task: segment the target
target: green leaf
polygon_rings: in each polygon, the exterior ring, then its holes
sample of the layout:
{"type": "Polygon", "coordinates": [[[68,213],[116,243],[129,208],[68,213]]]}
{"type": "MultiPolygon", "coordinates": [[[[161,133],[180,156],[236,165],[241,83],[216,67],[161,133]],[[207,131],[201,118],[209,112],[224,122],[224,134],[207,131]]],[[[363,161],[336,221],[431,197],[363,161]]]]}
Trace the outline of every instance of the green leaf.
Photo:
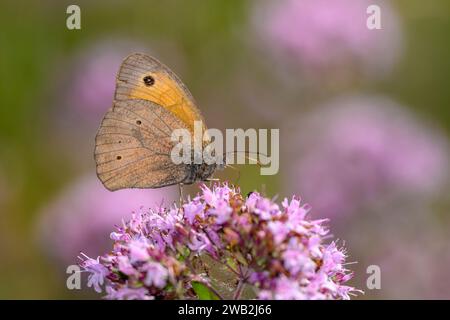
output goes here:
{"type": "Polygon", "coordinates": [[[200,282],[192,282],[192,286],[200,301],[201,300],[219,300],[219,297],[210,290],[207,286],[200,282]]]}

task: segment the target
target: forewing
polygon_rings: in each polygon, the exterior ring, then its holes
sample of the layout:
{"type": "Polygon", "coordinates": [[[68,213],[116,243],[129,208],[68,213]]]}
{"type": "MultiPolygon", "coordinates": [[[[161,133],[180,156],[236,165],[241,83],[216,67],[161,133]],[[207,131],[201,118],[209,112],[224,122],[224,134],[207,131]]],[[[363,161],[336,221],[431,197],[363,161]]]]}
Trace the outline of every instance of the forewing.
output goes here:
{"type": "Polygon", "coordinates": [[[141,53],[134,53],[127,57],[123,62],[118,73],[115,96],[115,100],[119,101],[133,99],[141,99],[151,101],[163,107],[171,112],[182,121],[192,133],[194,126],[194,121],[202,121],[204,127],[204,120],[191,94],[187,88],[175,74],[167,67],[154,58],[141,53]]]}

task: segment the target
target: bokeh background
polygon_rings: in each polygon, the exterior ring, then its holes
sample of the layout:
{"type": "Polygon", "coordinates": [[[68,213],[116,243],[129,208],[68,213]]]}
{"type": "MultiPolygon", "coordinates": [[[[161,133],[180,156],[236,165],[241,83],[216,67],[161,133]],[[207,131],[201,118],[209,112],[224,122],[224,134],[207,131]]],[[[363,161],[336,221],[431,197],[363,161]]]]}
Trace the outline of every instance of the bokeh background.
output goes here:
{"type": "MultiPolygon", "coordinates": [[[[69,291],[66,287],[66,267],[76,262],[79,250],[95,257],[110,247],[109,232],[134,210],[172,201],[177,198],[177,189],[107,192],[96,178],[93,156],[94,137],[103,114],[111,105],[115,75],[122,59],[131,52],[142,51],[157,57],[174,70],[189,87],[211,128],[279,128],[281,137],[280,172],[275,176],[260,176],[257,166],[239,166],[240,180],[234,170],[226,170],[219,177],[239,184],[244,193],[255,189],[280,198],[297,194],[313,206],[313,218],[329,217],[333,235],[346,243],[356,276],[351,283],[367,293],[358,299],[450,298],[450,201],[448,193],[450,114],[450,41],[450,2],[445,0],[425,2],[418,0],[326,0],[102,1],[75,1],[81,8],[81,30],[68,30],[66,8],[72,1],[42,1],[2,0],[0,7],[0,298],[98,298],[91,290],[69,291]],[[373,264],[381,266],[382,290],[367,290],[366,285],[366,267],[373,264]],[[366,8],[372,4],[380,5],[382,30],[366,29],[366,8]]],[[[195,186],[188,191],[195,195],[195,186]]]]}

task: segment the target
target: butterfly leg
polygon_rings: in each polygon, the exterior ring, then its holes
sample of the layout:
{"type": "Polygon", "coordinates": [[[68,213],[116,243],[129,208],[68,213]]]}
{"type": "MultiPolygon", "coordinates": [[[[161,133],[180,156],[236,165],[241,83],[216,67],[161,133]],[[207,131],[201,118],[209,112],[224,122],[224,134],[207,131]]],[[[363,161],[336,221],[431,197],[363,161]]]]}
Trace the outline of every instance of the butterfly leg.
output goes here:
{"type": "Polygon", "coordinates": [[[180,207],[182,206],[183,198],[183,183],[180,183],[178,184],[179,188],[179,199],[180,207]]]}

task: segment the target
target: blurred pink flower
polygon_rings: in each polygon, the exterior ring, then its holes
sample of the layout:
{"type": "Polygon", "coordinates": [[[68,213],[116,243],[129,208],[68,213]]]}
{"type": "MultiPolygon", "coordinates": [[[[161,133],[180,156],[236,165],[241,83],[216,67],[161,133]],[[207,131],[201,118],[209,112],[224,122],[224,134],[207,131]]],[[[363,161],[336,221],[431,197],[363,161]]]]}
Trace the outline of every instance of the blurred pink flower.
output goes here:
{"type": "Polygon", "coordinates": [[[420,198],[436,192],[447,181],[449,163],[447,142],[444,137],[420,124],[413,116],[399,106],[388,100],[380,97],[367,97],[361,96],[340,99],[329,103],[293,125],[287,132],[291,132],[292,141],[289,145],[286,167],[286,178],[291,189],[304,195],[319,214],[327,216],[353,211],[370,202],[378,202],[383,199],[394,198],[397,194],[420,198]]]}
{"type": "Polygon", "coordinates": [[[163,204],[168,205],[177,198],[176,188],[150,189],[146,190],[138,189],[121,190],[113,192],[106,190],[96,176],[83,178],[69,187],[46,207],[41,213],[41,218],[39,222],[39,234],[45,249],[52,257],[65,264],[73,264],[78,262],[74,259],[82,249],[86,254],[96,256],[112,248],[112,241],[109,237],[109,232],[114,229],[114,225],[120,225],[123,219],[130,217],[132,212],[150,208],[163,204]]]}
{"type": "Polygon", "coordinates": [[[420,226],[420,234],[417,233],[406,235],[397,232],[395,236],[391,236],[383,234],[383,238],[387,238],[384,242],[380,243],[379,255],[370,257],[372,261],[376,261],[380,265],[382,276],[382,289],[384,297],[388,299],[450,299],[450,280],[448,277],[448,269],[450,265],[450,251],[448,248],[449,239],[448,235],[443,236],[439,231],[437,227],[432,227],[429,231],[420,226]]]}
{"type": "Polygon", "coordinates": [[[116,37],[95,39],[92,42],[78,48],[76,53],[59,68],[62,73],[59,77],[55,90],[58,95],[55,100],[54,110],[49,116],[49,126],[55,126],[48,129],[48,139],[58,146],[58,155],[65,158],[73,164],[84,169],[91,164],[94,138],[104,115],[113,105],[117,73],[123,60],[133,52],[142,52],[156,56],[164,56],[171,65],[176,66],[175,70],[181,70],[183,58],[176,45],[169,41],[148,41],[143,42],[127,40],[116,37]]]}
{"type": "Polygon", "coordinates": [[[278,54],[285,54],[308,69],[317,70],[329,70],[340,66],[344,70],[350,67],[357,67],[363,71],[378,74],[382,71],[388,71],[396,61],[401,47],[401,35],[399,21],[392,7],[384,1],[358,0],[278,0],[276,1],[268,1],[263,7],[258,0],[255,18],[255,25],[262,39],[272,51],[278,54]],[[381,30],[369,30],[366,24],[368,16],[367,9],[372,3],[381,7],[381,30]]]}
{"type": "Polygon", "coordinates": [[[358,264],[354,266],[356,278],[353,280],[357,283],[364,283],[367,279],[366,268],[370,265],[378,265],[381,270],[381,290],[367,290],[365,298],[372,299],[450,299],[450,281],[448,274],[450,259],[448,223],[441,216],[448,216],[448,208],[439,212],[435,206],[431,207],[427,204],[408,203],[405,207],[396,207],[388,214],[366,217],[356,216],[338,232],[345,234],[348,249],[353,255],[358,257],[358,264]]]}
{"type": "Polygon", "coordinates": [[[77,115],[81,116],[83,120],[93,120],[97,122],[101,119],[103,114],[111,107],[114,95],[116,75],[124,58],[133,52],[140,51],[145,51],[144,46],[136,43],[116,39],[109,41],[102,41],[91,47],[84,49],[76,60],[73,67],[74,73],[70,75],[70,90],[66,101],[77,115]]]}
{"type": "Polygon", "coordinates": [[[69,161],[72,165],[86,169],[91,163],[94,139],[99,126],[104,115],[112,106],[114,97],[116,74],[124,58],[131,53],[137,51],[146,51],[144,46],[138,43],[115,38],[109,39],[96,39],[94,45],[90,43],[77,49],[76,53],[71,57],[66,59],[59,69],[61,74],[56,78],[57,82],[54,89],[56,96],[52,112],[49,114],[48,143],[55,145],[59,156],[69,161]]]}

